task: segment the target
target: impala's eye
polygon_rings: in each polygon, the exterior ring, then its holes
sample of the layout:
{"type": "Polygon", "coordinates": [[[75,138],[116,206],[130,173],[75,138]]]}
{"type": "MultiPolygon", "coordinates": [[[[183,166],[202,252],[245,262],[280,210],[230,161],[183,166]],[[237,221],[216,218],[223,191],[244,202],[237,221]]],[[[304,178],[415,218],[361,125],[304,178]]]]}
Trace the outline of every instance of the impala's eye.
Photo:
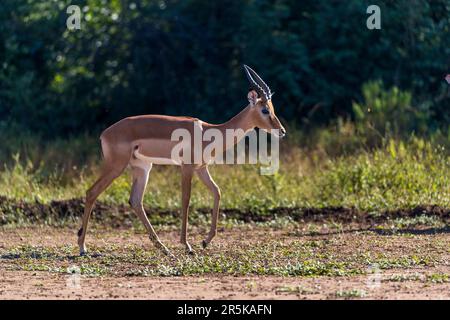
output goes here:
{"type": "Polygon", "coordinates": [[[270,113],[270,111],[266,108],[264,108],[264,110],[263,108],[261,112],[266,115],[270,113]]]}

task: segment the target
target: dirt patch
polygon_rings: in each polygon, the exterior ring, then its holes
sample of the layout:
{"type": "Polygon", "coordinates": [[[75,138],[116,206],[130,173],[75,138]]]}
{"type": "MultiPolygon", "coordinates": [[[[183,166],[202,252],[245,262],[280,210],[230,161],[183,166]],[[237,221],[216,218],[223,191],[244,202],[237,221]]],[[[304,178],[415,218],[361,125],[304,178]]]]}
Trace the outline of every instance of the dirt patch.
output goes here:
{"type": "MultiPolygon", "coordinates": [[[[216,277],[141,278],[132,278],[122,277],[82,278],[78,281],[67,275],[4,271],[2,275],[0,294],[0,299],[152,299],[446,299],[450,299],[449,287],[444,284],[429,284],[416,281],[411,281],[407,283],[389,282],[384,282],[379,286],[367,287],[367,277],[345,277],[337,279],[328,277],[316,278],[248,277],[234,277],[230,276],[216,277]]],[[[386,280],[399,273],[391,272],[382,275],[386,280]]]]}
{"type": "MultiPolygon", "coordinates": [[[[272,208],[265,210],[248,208],[244,209],[225,208],[220,211],[225,218],[246,222],[266,222],[282,217],[289,217],[295,221],[306,222],[314,222],[331,220],[336,222],[347,223],[356,222],[370,225],[402,217],[433,216],[448,222],[450,221],[450,209],[437,206],[431,205],[427,206],[420,206],[410,209],[390,210],[374,214],[353,208],[337,207],[311,208],[287,207],[272,208]]],[[[0,197],[0,225],[16,224],[21,222],[30,223],[44,222],[49,220],[56,221],[72,220],[82,215],[84,207],[84,199],[74,199],[59,201],[53,201],[47,205],[37,202],[32,203],[9,199],[5,197],[0,197]]],[[[115,226],[120,226],[130,219],[134,214],[127,204],[115,206],[98,201],[94,209],[93,218],[99,221],[106,221],[115,226]]],[[[156,224],[173,224],[179,214],[178,210],[168,210],[157,208],[146,208],[150,219],[156,224]]],[[[210,216],[211,208],[198,208],[192,210],[192,215],[210,216]]]]}
{"type": "Polygon", "coordinates": [[[0,229],[0,299],[234,299],[450,299],[450,253],[448,249],[450,233],[419,234],[405,233],[380,235],[373,231],[337,232],[321,225],[323,230],[316,234],[307,234],[303,230],[307,225],[281,230],[246,225],[241,228],[225,228],[206,251],[201,249],[200,243],[207,229],[191,227],[189,237],[198,253],[193,257],[186,255],[182,246],[178,244],[178,231],[166,231],[159,226],[158,233],[163,241],[182,262],[174,262],[159,254],[151,244],[145,234],[129,229],[104,229],[95,224],[88,231],[87,244],[91,254],[87,257],[77,257],[76,230],[46,227],[0,229]]]}

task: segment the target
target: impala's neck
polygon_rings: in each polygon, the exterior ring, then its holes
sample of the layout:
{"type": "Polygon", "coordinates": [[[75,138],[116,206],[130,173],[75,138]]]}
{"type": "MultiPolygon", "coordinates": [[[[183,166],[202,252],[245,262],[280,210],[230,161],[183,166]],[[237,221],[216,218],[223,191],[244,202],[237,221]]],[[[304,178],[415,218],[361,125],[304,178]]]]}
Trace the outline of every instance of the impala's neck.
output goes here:
{"type": "Polygon", "coordinates": [[[224,145],[224,151],[230,147],[236,144],[245,137],[246,133],[256,127],[253,121],[250,112],[252,107],[248,106],[242,110],[242,111],[232,118],[226,122],[215,126],[216,129],[220,130],[224,139],[224,143],[227,136],[227,130],[233,131],[232,133],[235,137],[233,144],[228,144],[228,146],[224,145]]]}
{"type": "Polygon", "coordinates": [[[241,129],[245,132],[247,132],[255,128],[255,126],[250,116],[250,106],[245,107],[242,111],[226,122],[218,125],[215,127],[220,130],[223,134],[225,137],[226,129],[230,129],[234,130],[241,129]]]}

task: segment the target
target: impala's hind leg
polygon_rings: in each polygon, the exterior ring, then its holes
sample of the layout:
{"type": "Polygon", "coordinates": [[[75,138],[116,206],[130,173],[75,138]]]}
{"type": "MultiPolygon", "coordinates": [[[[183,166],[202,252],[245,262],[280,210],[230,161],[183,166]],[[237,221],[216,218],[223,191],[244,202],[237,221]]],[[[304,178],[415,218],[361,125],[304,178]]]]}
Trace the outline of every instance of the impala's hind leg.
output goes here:
{"type": "Polygon", "coordinates": [[[89,220],[95,202],[98,197],[113,181],[116,178],[121,174],[123,170],[111,169],[105,168],[103,173],[101,176],[87,192],[84,213],[82,219],[82,225],[78,232],[78,243],[80,251],[80,255],[84,255],[86,253],[85,240],[86,233],[89,220]]]}
{"type": "Polygon", "coordinates": [[[131,151],[126,148],[111,148],[108,143],[102,140],[102,149],[104,156],[104,161],[102,173],[100,177],[86,193],[86,199],[84,213],[82,219],[82,225],[78,232],[78,243],[81,255],[85,254],[86,250],[85,243],[85,238],[89,219],[96,200],[101,193],[112,183],[114,179],[121,175],[128,164],[131,155],[131,151]]]}
{"type": "Polygon", "coordinates": [[[148,219],[143,206],[143,198],[152,164],[141,161],[131,160],[133,183],[129,203],[137,215],[144,225],[149,235],[150,239],[156,247],[166,254],[173,257],[171,253],[167,248],[160,240],[151,224],[148,219]]]}

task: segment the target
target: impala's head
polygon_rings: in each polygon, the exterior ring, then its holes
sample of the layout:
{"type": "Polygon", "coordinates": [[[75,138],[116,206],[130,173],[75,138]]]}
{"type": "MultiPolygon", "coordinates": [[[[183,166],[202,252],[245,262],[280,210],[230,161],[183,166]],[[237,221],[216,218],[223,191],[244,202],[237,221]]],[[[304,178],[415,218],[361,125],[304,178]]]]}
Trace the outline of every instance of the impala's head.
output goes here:
{"type": "Polygon", "coordinates": [[[256,72],[246,65],[243,66],[247,77],[250,83],[251,89],[248,93],[247,99],[248,98],[250,109],[252,119],[257,127],[266,131],[270,131],[272,129],[279,129],[279,137],[285,137],[286,131],[277,117],[273,106],[271,98],[273,94],[267,85],[259,76],[256,72]]]}

